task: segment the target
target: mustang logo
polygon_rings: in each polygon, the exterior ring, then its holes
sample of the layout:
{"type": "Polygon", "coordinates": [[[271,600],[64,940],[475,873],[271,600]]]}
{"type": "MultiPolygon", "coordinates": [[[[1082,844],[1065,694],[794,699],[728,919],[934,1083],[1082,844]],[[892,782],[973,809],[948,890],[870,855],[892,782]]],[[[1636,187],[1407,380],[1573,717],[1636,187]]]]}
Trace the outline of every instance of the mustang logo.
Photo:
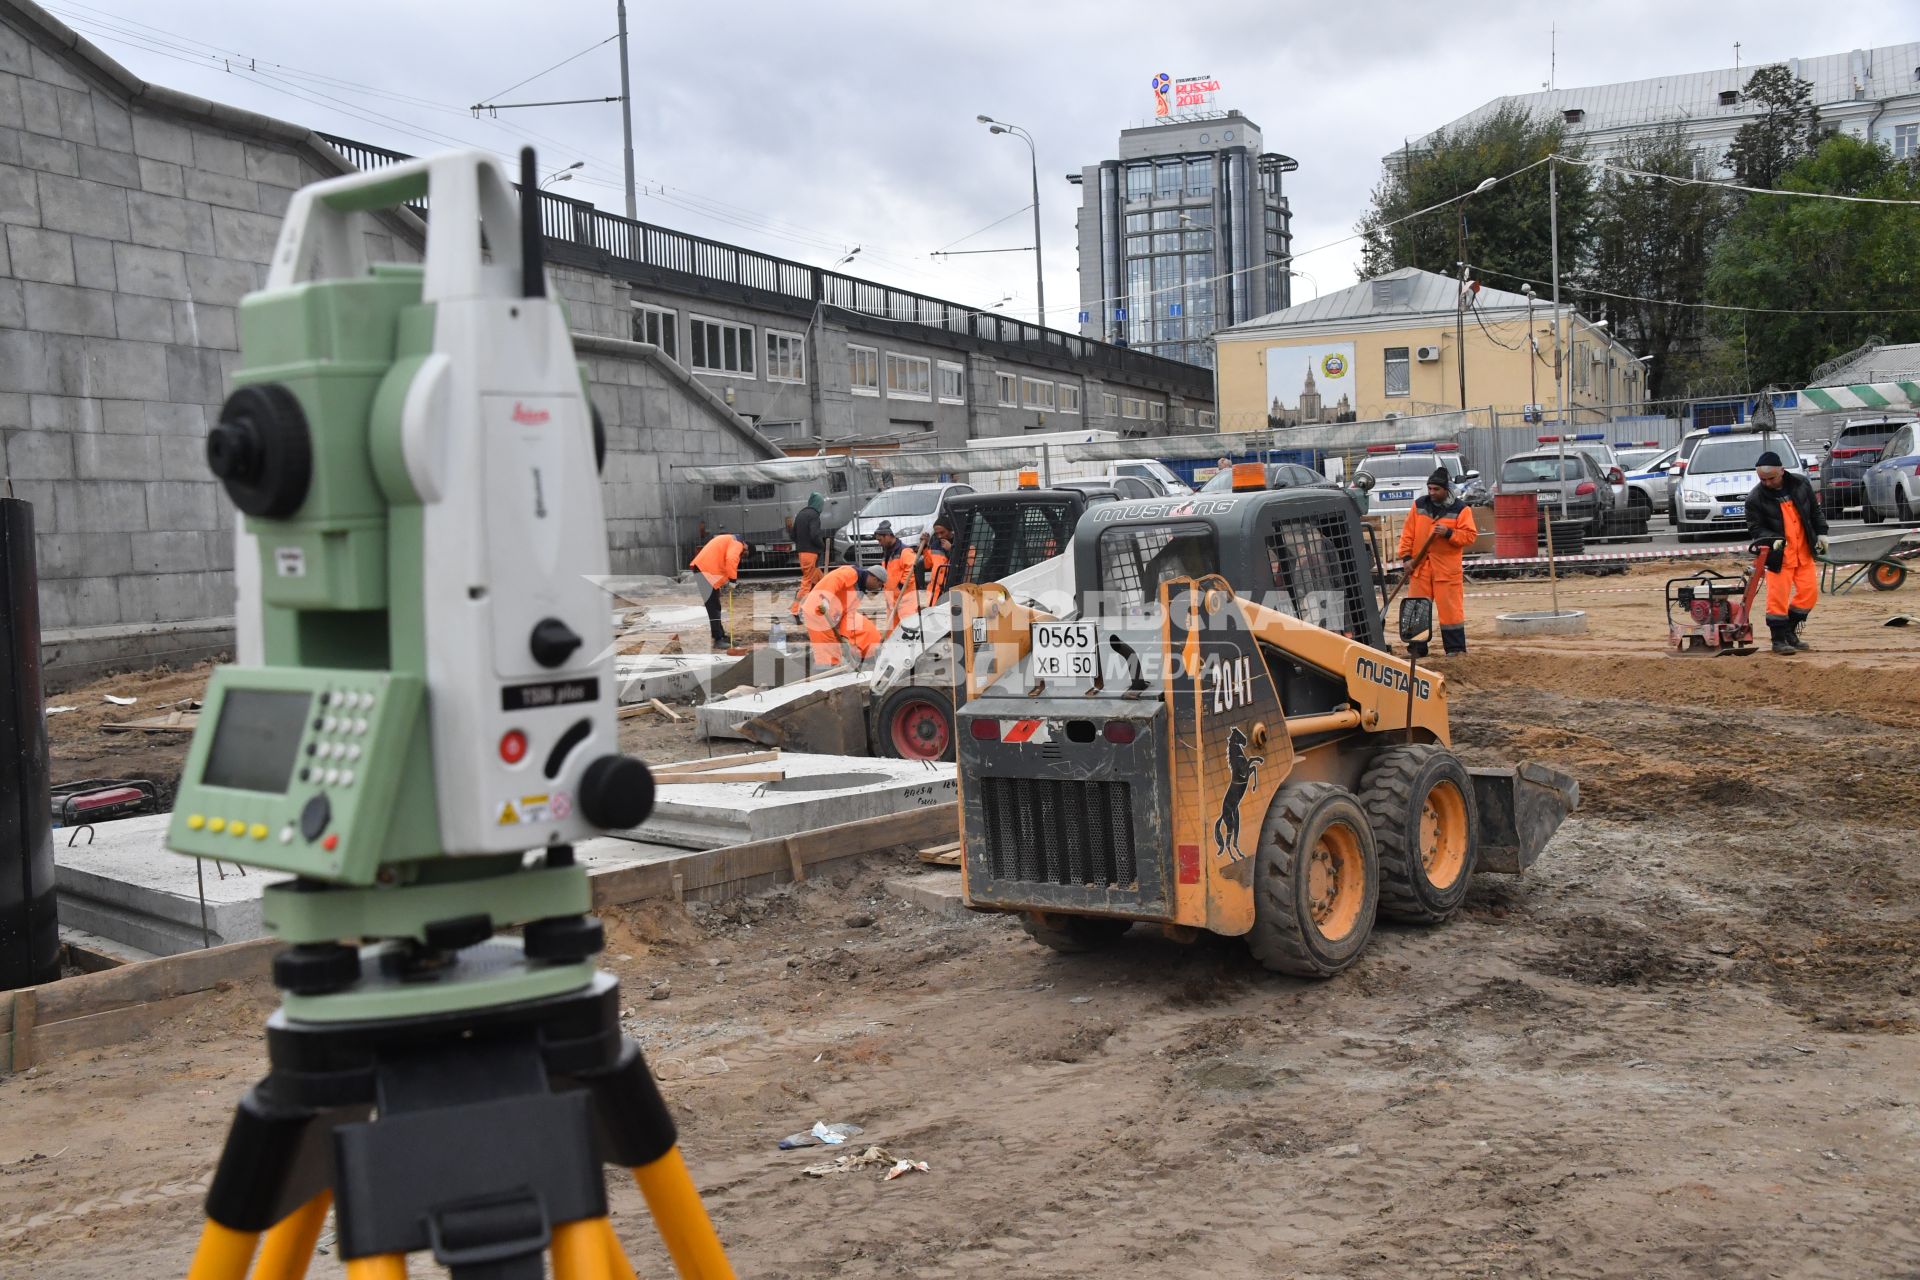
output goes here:
{"type": "Polygon", "coordinates": [[[1223,797],[1220,811],[1213,827],[1219,855],[1224,860],[1238,863],[1247,857],[1238,845],[1240,834],[1240,806],[1246,792],[1252,786],[1264,757],[1246,755],[1247,737],[1237,725],[1228,733],[1228,761],[1230,772],[1230,784],[1223,797]]]}

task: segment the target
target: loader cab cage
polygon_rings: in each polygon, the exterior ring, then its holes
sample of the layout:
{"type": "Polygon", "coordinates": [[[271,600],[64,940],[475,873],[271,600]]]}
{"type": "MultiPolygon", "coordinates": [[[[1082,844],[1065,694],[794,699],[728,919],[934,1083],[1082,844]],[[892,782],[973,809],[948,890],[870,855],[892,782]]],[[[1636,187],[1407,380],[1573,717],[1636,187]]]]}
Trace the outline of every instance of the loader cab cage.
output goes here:
{"type": "Polygon", "coordinates": [[[976,494],[950,499],[945,510],[954,532],[955,583],[995,582],[1066,551],[1079,518],[1088,504],[1083,494],[1058,490],[1030,490],[1012,494],[976,494]]]}
{"type": "Polygon", "coordinates": [[[1075,544],[1075,576],[1084,591],[1094,591],[1112,607],[1152,606],[1160,583],[1171,577],[1221,574],[1242,598],[1380,648],[1384,639],[1373,555],[1368,550],[1358,509],[1344,492],[1334,489],[1294,489],[1101,504],[1083,514],[1075,544]]]}

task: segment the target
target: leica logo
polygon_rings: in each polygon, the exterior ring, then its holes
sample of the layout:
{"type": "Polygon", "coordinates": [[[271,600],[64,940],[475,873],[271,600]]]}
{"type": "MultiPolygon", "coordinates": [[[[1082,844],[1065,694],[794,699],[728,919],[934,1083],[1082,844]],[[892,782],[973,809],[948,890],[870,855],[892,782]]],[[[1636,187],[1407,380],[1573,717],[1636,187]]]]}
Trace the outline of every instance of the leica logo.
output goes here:
{"type": "Polygon", "coordinates": [[[551,415],[549,411],[528,408],[517,401],[511,414],[513,422],[523,425],[544,425],[550,421],[551,415]]]}

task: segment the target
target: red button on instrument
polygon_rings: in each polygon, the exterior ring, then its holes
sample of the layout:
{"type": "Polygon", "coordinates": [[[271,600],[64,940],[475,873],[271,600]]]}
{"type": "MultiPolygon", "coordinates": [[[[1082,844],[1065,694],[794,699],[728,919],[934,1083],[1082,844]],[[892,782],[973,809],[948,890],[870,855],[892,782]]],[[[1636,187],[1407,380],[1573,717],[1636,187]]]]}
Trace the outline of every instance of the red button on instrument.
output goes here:
{"type": "Polygon", "coordinates": [[[522,731],[515,729],[507,732],[500,740],[499,753],[503,761],[509,764],[518,764],[527,754],[527,737],[522,731]]]}
{"type": "Polygon", "coordinates": [[[324,849],[330,852],[336,849],[339,843],[339,837],[337,833],[333,833],[327,835],[321,842],[324,849]]]}

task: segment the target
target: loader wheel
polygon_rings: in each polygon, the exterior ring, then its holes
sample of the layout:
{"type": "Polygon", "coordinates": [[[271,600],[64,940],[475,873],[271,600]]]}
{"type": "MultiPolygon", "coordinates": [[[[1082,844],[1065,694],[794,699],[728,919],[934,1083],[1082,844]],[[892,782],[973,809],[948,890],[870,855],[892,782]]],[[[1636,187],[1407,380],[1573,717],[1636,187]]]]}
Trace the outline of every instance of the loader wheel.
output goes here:
{"type": "Polygon", "coordinates": [[[883,701],[876,718],[875,741],[882,755],[895,758],[932,761],[953,761],[954,751],[952,703],[947,694],[938,689],[921,686],[906,686],[896,690],[883,701]]]}
{"type": "Polygon", "coordinates": [[[1380,913],[1392,919],[1421,923],[1439,923],[1462,904],[1477,860],[1478,818],[1470,777],[1458,758],[1443,747],[1411,744],[1378,753],[1362,777],[1360,802],[1371,821],[1377,844],[1381,878],[1380,913]]]}
{"type": "Polygon", "coordinates": [[[1365,947],[1375,919],[1379,892],[1379,873],[1373,831],[1365,813],[1350,792],[1332,784],[1315,782],[1283,787],[1276,795],[1263,822],[1253,873],[1255,919],[1247,938],[1252,953],[1268,970],[1308,977],[1330,977],[1350,965],[1365,947]]]}
{"type": "Polygon", "coordinates": [[[1100,949],[1119,939],[1131,926],[1132,920],[1104,917],[1094,917],[1040,913],[1028,913],[1021,916],[1023,927],[1030,937],[1055,951],[1070,954],[1089,952],[1100,949]]]}

